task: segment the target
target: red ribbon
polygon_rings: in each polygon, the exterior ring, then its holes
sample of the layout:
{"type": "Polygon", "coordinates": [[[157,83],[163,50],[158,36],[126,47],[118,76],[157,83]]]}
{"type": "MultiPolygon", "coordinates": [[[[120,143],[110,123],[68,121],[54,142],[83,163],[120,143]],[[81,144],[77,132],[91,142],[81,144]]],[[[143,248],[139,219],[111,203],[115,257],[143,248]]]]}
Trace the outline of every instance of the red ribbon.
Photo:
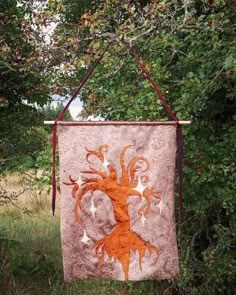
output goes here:
{"type": "Polygon", "coordinates": [[[70,99],[66,105],[58,115],[55,120],[52,129],[52,208],[53,216],[55,212],[56,196],[57,189],[56,184],[56,152],[57,134],[56,136],[57,130],[57,124],[63,116],[69,107],[71,103],[77,96],[89,78],[93,73],[96,67],[100,62],[104,56],[106,51],[107,51],[110,46],[112,42],[105,47],[101,54],[94,64],[89,70],[76,90],[72,95],[70,99]]]}
{"type": "Polygon", "coordinates": [[[122,40],[121,41],[127,48],[138,64],[144,76],[150,83],[160,100],[170,116],[176,123],[177,125],[177,155],[178,177],[178,193],[179,199],[178,197],[179,215],[179,222],[181,223],[183,219],[183,148],[182,131],[182,127],[179,123],[179,119],[176,117],[171,108],[162,94],[160,90],[141,61],[135,51],[131,48],[129,44],[122,40]]]}

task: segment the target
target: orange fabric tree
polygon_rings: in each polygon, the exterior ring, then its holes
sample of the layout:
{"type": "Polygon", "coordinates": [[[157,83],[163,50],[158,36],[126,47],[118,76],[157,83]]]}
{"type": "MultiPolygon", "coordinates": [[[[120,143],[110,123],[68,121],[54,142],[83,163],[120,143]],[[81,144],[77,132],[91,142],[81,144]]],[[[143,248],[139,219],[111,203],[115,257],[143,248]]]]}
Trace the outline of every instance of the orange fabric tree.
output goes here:
{"type": "Polygon", "coordinates": [[[104,263],[105,253],[111,259],[117,260],[122,264],[125,280],[128,280],[128,276],[130,259],[130,251],[139,252],[139,261],[140,269],[142,269],[142,260],[147,250],[156,252],[155,264],[159,256],[159,250],[154,246],[142,240],[138,235],[131,231],[130,224],[130,217],[128,213],[128,208],[127,197],[132,196],[139,197],[141,202],[143,198],[147,201],[144,209],[139,209],[138,213],[141,219],[146,217],[150,211],[151,205],[150,197],[154,197],[160,202],[160,198],[157,192],[149,188],[147,184],[149,180],[147,175],[141,176],[141,172],[146,172],[149,168],[149,163],[147,159],[141,156],[137,156],[130,160],[128,164],[125,163],[125,157],[126,151],[132,147],[132,145],[126,145],[120,153],[119,158],[121,173],[120,179],[118,179],[117,172],[113,166],[106,158],[106,153],[109,147],[105,144],[99,146],[98,150],[87,150],[86,160],[91,165],[90,157],[95,156],[102,162],[103,170],[100,170],[90,167],[90,170],[80,172],[84,175],[91,175],[91,177],[83,177],[80,181],[76,181],[69,176],[70,182],[64,184],[73,186],[72,193],[73,198],[77,198],[74,208],[74,215],[78,224],[82,224],[79,214],[79,207],[82,212],[81,201],[88,191],[94,192],[98,190],[104,193],[111,201],[113,208],[116,224],[111,233],[96,242],[94,246],[95,252],[99,259],[99,266],[104,263]]]}

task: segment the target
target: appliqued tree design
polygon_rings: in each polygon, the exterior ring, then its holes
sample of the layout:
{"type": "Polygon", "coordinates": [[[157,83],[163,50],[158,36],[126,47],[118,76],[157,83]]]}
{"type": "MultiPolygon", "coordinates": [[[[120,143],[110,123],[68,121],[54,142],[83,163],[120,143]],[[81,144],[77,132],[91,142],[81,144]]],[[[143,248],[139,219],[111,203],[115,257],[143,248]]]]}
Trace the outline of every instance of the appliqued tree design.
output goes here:
{"type": "MultiPolygon", "coordinates": [[[[127,150],[133,147],[133,145],[127,145],[120,151],[119,160],[121,175],[119,178],[117,172],[113,165],[107,159],[108,145],[104,144],[99,146],[98,150],[90,150],[86,148],[86,161],[91,165],[90,159],[92,155],[96,157],[102,162],[102,169],[98,170],[89,166],[89,170],[82,171],[78,180],[74,180],[69,176],[70,182],[64,184],[73,186],[72,191],[72,197],[76,199],[74,210],[74,215],[77,223],[81,224],[79,209],[83,212],[81,205],[81,201],[87,192],[101,191],[111,200],[116,224],[111,233],[96,242],[93,247],[97,256],[99,257],[99,265],[103,265],[104,261],[105,255],[121,263],[125,280],[128,280],[128,276],[130,260],[130,255],[131,251],[138,251],[139,257],[139,266],[142,271],[142,261],[146,250],[156,253],[155,264],[159,256],[159,252],[157,248],[149,243],[144,241],[135,233],[131,231],[130,224],[130,217],[128,213],[128,205],[127,200],[129,196],[139,197],[140,201],[146,200],[145,208],[138,209],[138,214],[144,225],[145,220],[151,209],[151,197],[157,199],[160,205],[161,201],[158,193],[152,189],[148,187],[149,179],[147,175],[143,175],[150,167],[149,161],[144,156],[137,156],[131,159],[127,165],[125,162],[125,157],[127,150]],[[81,174],[86,176],[81,177],[81,174]]],[[[92,204],[90,210],[94,217],[95,207],[92,199],[92,204]]],[[[83,239],[89,240],[85,230],[83,239]]]]}

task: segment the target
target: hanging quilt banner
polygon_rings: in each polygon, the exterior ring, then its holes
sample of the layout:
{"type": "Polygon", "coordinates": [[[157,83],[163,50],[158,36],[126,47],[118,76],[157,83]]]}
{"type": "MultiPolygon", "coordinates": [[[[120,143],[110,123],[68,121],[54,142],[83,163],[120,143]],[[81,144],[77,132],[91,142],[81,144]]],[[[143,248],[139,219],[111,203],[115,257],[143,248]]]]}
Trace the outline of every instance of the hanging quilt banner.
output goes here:
{"type": "Polygon", "coordinates": [[[179,272],[174,215],[174,191],[175,169],[176,139],[176,124],[143,122],[134,124],[126,122],[116,124],[112,122],[101,123],[81,122],[77,125],[69,124],[65,122],[57,125],[59,146],[61,199],[61,233],[64,273],[65,281],[89,278],[108,278],[118,280],[143,280],[176,278],[179,272]]]}

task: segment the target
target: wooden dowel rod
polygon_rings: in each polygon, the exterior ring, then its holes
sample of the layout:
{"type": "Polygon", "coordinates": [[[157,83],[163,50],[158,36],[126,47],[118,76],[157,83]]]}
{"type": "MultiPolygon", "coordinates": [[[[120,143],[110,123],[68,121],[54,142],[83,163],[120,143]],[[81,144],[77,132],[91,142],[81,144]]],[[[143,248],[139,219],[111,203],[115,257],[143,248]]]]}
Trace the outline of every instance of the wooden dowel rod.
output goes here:
{"type": "MultiPolygon", "coordinates": [[[[67,125],[71,126],[82,125],[150,125],[148,126],[157,125],[174,125],[177,123],[174,121],[59,121],[58,120],[57,125],[67,125]]],[[[191,124],[191,121],[179,121],[178,123],[182,125],[187,125],[191,124]]],[[[47,125],[53,125],[54,123],[54,121],[44,121],[44,124],[47,125]]]]}

